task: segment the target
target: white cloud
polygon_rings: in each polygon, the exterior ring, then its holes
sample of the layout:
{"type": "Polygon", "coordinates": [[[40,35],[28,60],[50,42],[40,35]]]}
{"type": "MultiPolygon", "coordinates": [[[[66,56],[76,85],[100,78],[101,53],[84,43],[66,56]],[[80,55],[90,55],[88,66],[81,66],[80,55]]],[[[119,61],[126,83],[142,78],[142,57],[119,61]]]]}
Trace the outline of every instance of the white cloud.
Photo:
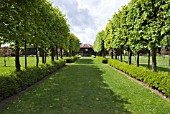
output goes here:
{"type": "Polygon", "coordinates": [[[82,43],[86,43],[93,44],[94,41],[97,33],[105,28],[106,25],[108,21],[108,19],[110,19],[114,13],[118,11],[121,7],[122,6],[128,3],[131,0],[50,0],[54,3],[53,4],[60,8],[63,13],[66,14],[66,15],[68,19],[68,23],[69,23],[71,28],[71,32],[72,32],[80,39],[82,43]]]}

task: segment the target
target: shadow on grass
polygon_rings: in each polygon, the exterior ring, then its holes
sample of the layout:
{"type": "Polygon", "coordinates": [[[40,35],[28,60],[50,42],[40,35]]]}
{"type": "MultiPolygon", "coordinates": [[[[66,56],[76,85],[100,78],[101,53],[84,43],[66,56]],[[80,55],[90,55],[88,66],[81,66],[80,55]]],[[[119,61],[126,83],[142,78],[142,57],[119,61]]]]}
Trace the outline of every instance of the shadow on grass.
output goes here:
{"type": "Polygon", "coordinates": [[[74,63],[79,64],[93,64],[93,60],[91,59],[86,58],[88,59],[81,59],[81,58],[74,63]]]}
{"type": "Polygon", "coordinates": [[[92,63],[92,60],[88,59],[81,59],[77,61],[78,64],[69,65],[58,72],[43,83],[42,83],[35,87],[30,91],[26,92],[23,96],[19,98],[7,109],[4,109],[0,112],[5,113],[20,113],[18,112],[27,113],[46,113],[51,114],[55,113],[64,114],[114,114],[116,113],[121,114],[123,113],[130,114],[132,113],[125,108],[125,104],[129,104],[128,100],[123,98],[112,91],[104,81],[101,76],[104,72],[101,71],[97,66],[93,65],[78,65],[81,63],[86,64],[84,63],[88,64],[92,63]]]}
{"type": "Polygon", "coordinates": [[[2,65],[2,67],[0,64],[0,68],[5,68],[14,67],[16,66],[6,66],[2,65]]]}
{"type": "MultiPolygon", "coordinates": [[[[67,71],[66,69],[65,72],[61,72],[58,74],[60,79],[57,80],[60,87],[57,89],[60,90],[59,99],[61,99],[58,104],[59,112],[63,113],[87,113],[104,114],[123,113],[130,113],[125,107],[124,105],[128,103],[127,99],[120,98],[122,97],[118,95],[117,95],[110,90],[108,86],[104,81],[101,76],[103,73],[100,69],[95,66],[85,65],[72,65],[67,67],[67,71]]],[[[88,60],[88,61],[90,61],[85,63],[90,63],[91,61],[92,60],[88,60]]],[[[53,82],[52,79],[50,83],[54,83],[55,81],[53,82]]],[[[86,60],[82,60],[85,62],[86,60]]]]}

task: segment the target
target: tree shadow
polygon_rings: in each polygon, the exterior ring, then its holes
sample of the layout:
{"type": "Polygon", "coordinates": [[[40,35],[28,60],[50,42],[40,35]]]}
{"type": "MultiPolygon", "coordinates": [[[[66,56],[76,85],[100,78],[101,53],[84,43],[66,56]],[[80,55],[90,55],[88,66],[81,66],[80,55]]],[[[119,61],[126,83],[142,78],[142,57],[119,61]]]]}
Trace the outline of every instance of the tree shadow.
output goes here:
{"type": "MultiPolygon", "coordinates": [[[[160,67],[162,66],[157,66],[157,71],[169,72],[170,74],[170,68],[160,67]]],[[[147,68],[148,68],[147,64],[141,64],[139,65],[147,68]]],[[[152,66],[151,64],[150,69],[151,71],[152,66]]]]}
{"type": "Polygon", "coordinates": [[[16,66],[8,66],[0,65],[1,68],[5,68],[14,67],[16,66]]]}
{"type": "Polygon", "coordinates": [[[66,114],[102,114],[112,114],[116,113],[123,114],[121,113],[130,114],[132,113],[126,109],[124,105],[129,104],[128,99],[123,98],[119,95],[113,92],[105,82],[102,77],[103,72],[96,66],[94,65],[87,65],[93,62],[92,60],[82,59],[81,59],[75,64],[69,65],[58,72],[47,80],[40,84],[34,87],[29,91],[27,92],[22,96],[17,99],[9,106],[8,105],[8,110],[3,108],[2,113],[17,113],[21,112],[24,113],[46,113],[51,114],[55,113],[66,114]],[[80,64],[84,64],[85,65],[80,65],[80,64]]]}
{"type": "Polygon", "coordinates": [[[91,59],[86,59],[82,58],[84,59],[81,58],[74,63],[79,64],[93,64],[93,60],[91,59]]]}

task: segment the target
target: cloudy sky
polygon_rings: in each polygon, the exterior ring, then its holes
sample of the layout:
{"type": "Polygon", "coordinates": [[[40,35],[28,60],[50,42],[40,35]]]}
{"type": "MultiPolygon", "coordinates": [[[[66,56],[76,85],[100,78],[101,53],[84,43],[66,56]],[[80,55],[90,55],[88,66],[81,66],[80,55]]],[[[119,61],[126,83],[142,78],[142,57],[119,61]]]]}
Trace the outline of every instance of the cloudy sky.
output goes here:
{"type": "Polygon", "coordinates": [[[94,45],[93,44],[93,43],[96,37],[96,34],[100,31],[104,29],[109,19],[111,19],[112,15],[120,9],[123,5],[127,4],[130,0],[50,0],[53,4],[55,6],[59,7],[60,10],[65,14],[66,14],[66,18],[68,19],[68,22],[70,25],[71,32],[73,33],[80,39],[81,43],[86,43],[94,45]]]}

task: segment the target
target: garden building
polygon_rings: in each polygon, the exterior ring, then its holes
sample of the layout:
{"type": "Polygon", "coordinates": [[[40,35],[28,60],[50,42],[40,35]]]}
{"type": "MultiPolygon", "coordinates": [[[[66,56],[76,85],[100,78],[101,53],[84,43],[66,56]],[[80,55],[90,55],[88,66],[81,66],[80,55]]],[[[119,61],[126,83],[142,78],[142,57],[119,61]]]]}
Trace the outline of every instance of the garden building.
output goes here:
{"type": "Polygon", "coordinates": [[[83,56],[88,56],[95,55],[95,53],[93,49],[93,46],[89,44],[82,44],[81,43],[80,48],[79,54],[83,56]]]}

